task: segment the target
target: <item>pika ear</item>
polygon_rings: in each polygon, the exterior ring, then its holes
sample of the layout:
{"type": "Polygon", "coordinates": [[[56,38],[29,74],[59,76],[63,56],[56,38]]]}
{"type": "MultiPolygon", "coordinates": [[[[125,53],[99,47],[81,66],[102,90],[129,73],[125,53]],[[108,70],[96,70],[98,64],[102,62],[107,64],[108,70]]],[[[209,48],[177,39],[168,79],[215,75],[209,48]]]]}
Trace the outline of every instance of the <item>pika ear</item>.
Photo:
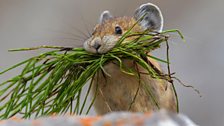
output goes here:
{"type": "Polygon", "coordinates": [[[161,12],[159,8],[155,5],[151,3],[147,3],[142,5],[137,9],[136,10],[134,14],[134,18],[137,20],[139,20],[139,24],[144,28],[144,30],[148,29],[150,30],[154,30],[160,32],[162,31],[163,25],[163,17],[161,12]]]}
{"type": "Polygon", "coordinates": [[[107,9],[105,12],[104,10],[101,14],[99,21],[99,23],[102,23],[106,20],[113,18],[113,17],[109,11],[107,9]]]}

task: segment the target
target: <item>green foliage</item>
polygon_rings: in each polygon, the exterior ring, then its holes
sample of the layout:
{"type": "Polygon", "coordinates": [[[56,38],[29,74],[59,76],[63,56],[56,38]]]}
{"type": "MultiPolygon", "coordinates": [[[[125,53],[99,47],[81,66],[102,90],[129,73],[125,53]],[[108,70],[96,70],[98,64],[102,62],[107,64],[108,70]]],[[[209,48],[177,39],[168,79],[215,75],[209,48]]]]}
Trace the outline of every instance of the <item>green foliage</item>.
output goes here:
{"type": "Polygon", "coordinates": [[[124,68],[124,64],[122,64],[122,59],[131,59],[148,71],[148,72],[152,77],[165,79],[171,81],[170,72],[168,76],[161,73],[153,67],[149,65],[145,58],[150,57],[154,59],[165,63],[169,66],[169,61],[164,60],[151,56],[147,55],[147,53],[159,47],[162,42],[167,42],[168,38],[167,34],[173,32],[178,32],[183,39],[183,37],[178,30],[170,30],[159,33],[150,33],[146,32],[140,33],[131,33],[131,29],[119,40],[117,45],[110,52],[103,54],[94,54],[86,52],[83,48],[70,48],[54,46],[43,46],[32,48],[27,48],[11,50],[9,51],[23,51],[34,50],[42,48],[50,48],[50,51],[33,57],[15,65],[1,72],[0,75],[5,73],[18,67],[22,67],[22,70],[20,74],[0,84],[0,100],[1,104],[0,109],[1,113],[0,118],[5,119],[13,116],[16,114],[22,114],[23,118],[30,118],[32,114],[36,117],[46,115],[50,115],[56,113],[62,114],[69,112],[72,114],[82,114],[86,106],[87,108],[87,114],[94,102],[95,97],[94,95],[92,101],[89,105],[85,104],[88,99],[92,82],[91,82],[83,100],[80,99],[81,93],[84,85],[94,77],[99,70],[104,71],[103,66],[110,61],[115,60],[119,62],[121,71],[132,76],[133,72],[124,68]],[[134,37],[135,39],[131,41],[128,41],[127,37],[134,37]]]}

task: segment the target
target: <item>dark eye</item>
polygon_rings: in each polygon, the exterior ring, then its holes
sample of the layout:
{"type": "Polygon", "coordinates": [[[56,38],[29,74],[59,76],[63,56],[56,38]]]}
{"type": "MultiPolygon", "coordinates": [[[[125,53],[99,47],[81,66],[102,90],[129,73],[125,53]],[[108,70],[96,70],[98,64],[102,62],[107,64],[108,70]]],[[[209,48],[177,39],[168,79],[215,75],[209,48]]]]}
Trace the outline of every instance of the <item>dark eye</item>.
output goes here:
{"type": "Polygon", "coordinates": [[[116,26],[115,29],[115,34],[120,35],[122,34],[122,30],[120,26],[116,26]]]}

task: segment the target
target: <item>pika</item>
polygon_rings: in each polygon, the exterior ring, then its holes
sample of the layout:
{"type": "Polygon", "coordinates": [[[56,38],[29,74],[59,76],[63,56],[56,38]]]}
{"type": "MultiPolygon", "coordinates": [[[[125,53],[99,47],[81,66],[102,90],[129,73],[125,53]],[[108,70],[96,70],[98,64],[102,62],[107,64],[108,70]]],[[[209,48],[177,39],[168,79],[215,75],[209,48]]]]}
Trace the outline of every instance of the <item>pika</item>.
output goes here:
{"type": "MultiPolygon", "coordinates": [[[[151,75],[141,74],[140,78],[143,83],[147,84],[150,88],[152,93],[153,93],[158,105],[154,103],[152,98],[147,93],[144,86],[139,84],[139,80],[134,76],[129,75],[121,71],[119,65],[113,62],[109,62],[104,66],[104,70],[111,76],[106,75],[100,70],[93,79],[93,86],[92,91],[94,95],[96,92],[96,98],[94,103],[95,111],[100,115],[105,114],[112,111],[121,111],[142,112],[146,112],[155,111],[161,108],[166,109],[170,111],[176,112],[176,98],[174,94],[174,90],[169,82],[165,80],[161,79],[155,79],[150,76],[151,75]],[[98,90],[95,90],[97,85],[98,90]]],[[[151,3],[146,3],[137,8],[134,13],[133,17],[124,16],[122,17],[113,17],[109,11],[103,11],[99,19],[99,23],[95,27],[91,37],[86,40],[83,45],[85,50],[92,53],[99,54],[107,53],[109,51],[114,47],[123,34],[129,30],[133,25],[137,23],[131,31],[140,32],[146,30],[146,29],[154,31],[161,32],[163,27],[163,17],[161,12],[159,8],[155,5],[151,3]],[[139,19],[143,17],[140,21],[139,19]]],[[[122,61],[127,67],[135,69],[136,65],[132,60],[122,59],[122,61]]],[[[162,71],[159,64],[155,60],[148,58],[148,61],[155,66],[158,70],[162,71]]],[[[144,69],[137,65],[138,69],[143,72],[148,73],[144,69]]]]}

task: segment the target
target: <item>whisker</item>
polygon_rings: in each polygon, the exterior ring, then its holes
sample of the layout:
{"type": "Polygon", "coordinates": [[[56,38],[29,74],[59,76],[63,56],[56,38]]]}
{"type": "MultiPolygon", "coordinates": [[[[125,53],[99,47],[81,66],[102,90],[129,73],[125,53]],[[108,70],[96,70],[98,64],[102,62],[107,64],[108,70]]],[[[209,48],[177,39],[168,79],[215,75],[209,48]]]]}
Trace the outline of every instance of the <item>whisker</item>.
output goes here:
{"type": "Polygon", "coordinates": [[[56,32],[58,34],[71,35],[73,37],[75,38],[73,39],[78,39],[84,41],[88,38],[85,38],[85,37],[72,33],[68,32],[56,31],[55,30],[52,32],[56,32]]]}
{"type": "Polygon", "coordinates": [[[85,33],[81,30],[76,27],[75,27],[71,25],[71,29],[72,28],[76,31],[82,35],[86,38],[89,38],[91,36],[87,36],[89,35],[85,33]]]}
{"type": "Polygon", "coordinates": [[[67,22],[68,23],[64,23],[65,26],[69,28],[69,30],[72,30],[76,32],[77,33],[79,34],[70,33],[66,33],[80,38],[81,38],[85,40],[86,39],[90,37],[91,36],[87,36],[89,35],[87,34],[78,28],[76,27],[72,24],[67,22]]]}
{"type": "MultiPolygon", "coordinates": [[[[88,24],[92,24],[90,22],[86,22],[89,20],[85,20],[82,14],[80,15],[81,17],[82,23],[87,31],[88,35],[91,36],[92,34],[87,25],[88,24]]],[[[92,27],[92,26],[91,25],[91,27],[92,27]]]]}
{"type": "Polygon", "coordinates": [[[87,39],[82,36],[69,32],[60,32],[63,34],[67,35],[71,35],[80,39],[84,40],[87,39]]]}
{"type": "Polygon", "coordinates": [[[85,42],[82,40],[73,38],[69,38],[65,37],[67,38],[60,38],[58,39],[67,40],[72,40],[80,42],[85,42]]]}
{"type": "Polygon", "coordinates": [[[83,47],[83,44],[79,44],[81,45],[76,45],[76,47],[81,48],[83,47]]]}
{"type": "Polygon", "coordinates": [[[68,40],[72,40],[80,42],[84,42],[86,40],[84,39],[77,38],[69,37],[65,37],[61,38],[66,40],[67,39],[68,40]]]}

